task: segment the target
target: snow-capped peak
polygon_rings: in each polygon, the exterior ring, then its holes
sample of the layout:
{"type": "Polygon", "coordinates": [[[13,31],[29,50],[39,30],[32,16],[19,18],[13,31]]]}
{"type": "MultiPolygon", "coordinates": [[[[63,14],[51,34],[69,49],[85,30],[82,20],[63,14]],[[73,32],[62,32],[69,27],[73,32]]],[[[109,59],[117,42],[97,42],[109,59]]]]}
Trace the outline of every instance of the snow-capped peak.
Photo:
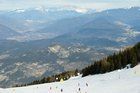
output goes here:
{"type": "Polygon", "coordinates": [[[58,11],[74,11],[78,13],[85,13],[89,12],[89,9],[85,8],[77,7],[70,6],[62,7],[51,7],[47,8],[42,6],[38,6],[40,7],[36,7],[27,9],[18,9],[14,10],[14,12],[21,13],[25,12],[26,11],[36,10],[37,11],[43,12],[43,13],[51,11],[53,12],[58,11]]]}
{"type": "Polygon", "coordinates": [[[20,13],[25,12],[25,10],[23,9],[16,9],[15,12],[20,13]]]}
{"type": "Polygon", "coordinates": [[[36,7],[35,10],[43,12],[47,12],[49,10],[47,8],[40,6],[41,7],[36,7]]]}
{"type": "Polygon", "coordinates": [[[87,13],[89,11],[87,9],[81,8],[76,8],[75,11],[81,13],[87,13]]]}

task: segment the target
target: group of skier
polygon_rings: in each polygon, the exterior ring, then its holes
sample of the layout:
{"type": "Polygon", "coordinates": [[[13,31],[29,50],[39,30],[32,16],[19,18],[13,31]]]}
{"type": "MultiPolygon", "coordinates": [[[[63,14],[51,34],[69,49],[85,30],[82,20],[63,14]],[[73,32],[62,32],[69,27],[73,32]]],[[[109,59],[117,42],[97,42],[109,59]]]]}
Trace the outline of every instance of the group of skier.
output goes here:
{"type": "MultiPolygon", "coordinates": [[[[77,93],[81,93],[82,91],[81,90],[80,83],[78,83],[78,88],[77,93]]],[[[64,93],[65,92],[62,87],[60,90],[61,93],[64,93]]],[[[85,86],[88,87],[89,86],[88,83],[85,83],[85,86]]],[[[52,91],[52,87],[50,87],[50,91],[52,91]]],[[[57,86],[56,89],[58,88],[57,86]]],[[[87,93],[86,91],[85,93],[87,93]]]]}

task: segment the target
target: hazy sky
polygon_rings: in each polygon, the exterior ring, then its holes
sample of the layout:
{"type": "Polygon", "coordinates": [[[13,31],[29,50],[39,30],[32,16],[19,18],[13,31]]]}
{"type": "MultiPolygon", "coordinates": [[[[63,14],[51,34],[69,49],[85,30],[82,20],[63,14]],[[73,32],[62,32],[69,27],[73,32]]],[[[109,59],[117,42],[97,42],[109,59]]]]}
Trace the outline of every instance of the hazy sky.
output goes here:
{"type": "Polygon", "coordinates": [[[97,9],[99,10],[111,8],[120,8],[125,7],[140,6],[140,0],[0,0],[0,10],[19,9],[29,8],[40,7],[40,6],[48,8],[46,7],[70,7],[75,6],[73,7],[88,8],[97,9]]]}

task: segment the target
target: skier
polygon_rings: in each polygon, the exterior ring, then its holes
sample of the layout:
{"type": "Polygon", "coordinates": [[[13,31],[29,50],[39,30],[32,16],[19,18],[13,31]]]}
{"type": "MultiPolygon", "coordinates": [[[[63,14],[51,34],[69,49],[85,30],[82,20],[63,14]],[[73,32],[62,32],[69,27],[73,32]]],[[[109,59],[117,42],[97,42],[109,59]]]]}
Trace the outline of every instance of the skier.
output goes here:
{"type": "Polygon", "coordinates": [[[61,89],[61,92],[63,92],[63,89],[61,89]]]}
{"type": "Polygon", "coordinates": [[[78,91],[78,93],[81,93],[81,88],[79,88],[78,91]]]}
{"type": "Polygon", "coordinates": [[[56,90],[58,88],[56,85],[56,90]]]}
{"type": "Polygon", "coordinates": [[[134,74],[136,74],[136,71],[134,71],[134,74]]]}
{"type": "Polygon", "coordinates": [[[78,85],[79,86],[80,86],[79,82],[78,85]]]}
{"type": "Polygon", "coordinates": [[[13,93],[15,93],[15,89],[13,89],[13,93]]]}
{"type": "Polygon", "coordinates": [[[81,91],[80,87],[78,90],[81,91]]]}
{"type": "Polygon", "coordinates": [[[52,89],[50,86],[50,91],[52,89]]]}
{"type": "Polygon", "coordinates": [[[88,87],[88,83],[86,83],[87,88],[88,87]]]}

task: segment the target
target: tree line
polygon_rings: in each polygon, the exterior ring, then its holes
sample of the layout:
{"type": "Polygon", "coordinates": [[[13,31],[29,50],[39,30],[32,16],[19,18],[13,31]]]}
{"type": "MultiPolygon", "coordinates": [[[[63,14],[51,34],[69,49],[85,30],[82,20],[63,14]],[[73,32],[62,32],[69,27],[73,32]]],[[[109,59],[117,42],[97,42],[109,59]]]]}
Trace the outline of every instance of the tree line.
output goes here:
{"type": "Polygon", "coordinates": [[[77,70],[63,72],[59,74],[54,75],[47,77],[45,77],[40,80],[36,80],[31,82],[32,83],[24,84],[20,84],[22,85],[18,84],[17,84],[12,87],[19,87],[33,85],[38,84],[49,83],[54,82],[58,82],[62,80],[62,81],[67,80],[71,77],[74,76],[78,76],[79,71],[76,69],[77,70]]]}
{"type": "Polygon", "coordinates": [[[132,67],[133,67],[137,65],[140,61],[140,43],[137,43],[134,47],[128,48],[124,50],[119,52],[120,53],[114,53],[114,54],[102,59],[102,60],[95,62],[94,64],[87,67],[82,70],[82,75],[83,77],[89,75],[98,74],[102,73],[101,74],[112,71],[119,69],[125,68],[129,63],[131,68],[132,67]]]}

